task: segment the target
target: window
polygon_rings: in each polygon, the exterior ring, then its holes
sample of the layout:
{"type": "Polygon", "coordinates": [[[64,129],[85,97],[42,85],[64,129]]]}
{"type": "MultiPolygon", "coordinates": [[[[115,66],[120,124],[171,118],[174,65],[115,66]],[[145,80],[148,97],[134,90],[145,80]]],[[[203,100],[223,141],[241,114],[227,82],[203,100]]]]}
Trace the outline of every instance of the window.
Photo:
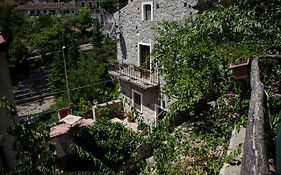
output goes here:
{"type": "Polygon", "coordinates": [[[138,44],[139,56],[139,66],[141,66],[145,68],[146,69],[150,70],[150,57],[151,49],[151,45],[146,43],[140,43],[138,44]]]}
{"type": "Polygon", "coordinates": [[[155,111],[156,119],[158,120],[162,120],[164,118],[164,114],[165,110],[161,107],[159,105],[155,104],[155,111]]]}
{"type": "Polygon", "coordinates": [[[89,8],[93,8],[93,3],[94,2],[90,1],[87,3],[89,4],[89,8]]]}
{"type": "Polygon", "coordinates": [[[142,21],[153,21],[153,2],[143,2],[142,5],[142,21]]]}
{"type": "Polygon", "coordinates": [[[132,89],[132,98],[134,106],[138,111],[142,112],[142,94],[137,91],[136,91],[132,89]]]}
{"type": "Polygon", "coordinates": [[[55,14],[55,10],[49,10],[50,15],[51,14],[55,14]]]}
{"type": "Polygon", "coordinates": [[[97,8],[100,9],[100,2],[98,0],[96,3],[97,8]]]}
{"type": "Polygon", "coordinates": [[[81,3],[82,8],[83,7],[85,7],[85,2],[83,0],[81,3]]]}

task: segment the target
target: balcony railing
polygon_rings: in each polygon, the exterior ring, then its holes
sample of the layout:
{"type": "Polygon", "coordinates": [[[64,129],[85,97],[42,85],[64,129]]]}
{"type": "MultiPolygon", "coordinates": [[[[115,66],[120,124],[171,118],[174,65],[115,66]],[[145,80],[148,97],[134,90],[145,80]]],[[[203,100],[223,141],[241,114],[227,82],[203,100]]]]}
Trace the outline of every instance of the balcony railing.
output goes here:
{"type": "Polygon", "coordinates": [[[109,74],[110,74],[119,78],[125,81],[133,83],[145,89],[160,85],[159,84],[159,77],[157,73],[158,72],[152,72],[151,70],[136,68],[134,66],[125,64],[113,64],[115,65],[111,65],[109,69],[109,74]]]}

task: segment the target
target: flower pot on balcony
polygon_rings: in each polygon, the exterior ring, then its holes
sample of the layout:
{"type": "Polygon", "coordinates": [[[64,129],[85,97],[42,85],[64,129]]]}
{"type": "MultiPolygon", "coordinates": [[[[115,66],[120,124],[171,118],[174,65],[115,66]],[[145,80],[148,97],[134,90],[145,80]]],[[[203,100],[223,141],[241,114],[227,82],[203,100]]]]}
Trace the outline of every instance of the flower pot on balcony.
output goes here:
{"type": "Polygon", "coordinates": [[[120,68],[123,69],[128,68],[128,64],[124,64],[124,63],[120,65],[120,68]]]}
{"type": "Polygon", "coordinates": [[[128,112],[130,113],[127,113],[127,118],[128,122],[134,122],[134,117],[133,119],[132,113],[128,112]]]}
{"type": "Polygon", "coordinates": [[[140,74],[141,72],[141,77],[145,79],[149,79],[150,77],[150,71],[146,69],[141,69],[140,74]]]}
{"type": "Polygon", "coordinates": [[[246,62],[239,64],[230,64],[229,68],[232,69],[234,75],[236,80],[243,79],[247,78],[249,74],[249,59],[247,59],[246,62]]]}
{"type": "Polygon", "coordinates": [[[118,113],[117,114],[118,118],[120,119],[124,119],[126,117],[125,112],[120,112],[118,113]]]}

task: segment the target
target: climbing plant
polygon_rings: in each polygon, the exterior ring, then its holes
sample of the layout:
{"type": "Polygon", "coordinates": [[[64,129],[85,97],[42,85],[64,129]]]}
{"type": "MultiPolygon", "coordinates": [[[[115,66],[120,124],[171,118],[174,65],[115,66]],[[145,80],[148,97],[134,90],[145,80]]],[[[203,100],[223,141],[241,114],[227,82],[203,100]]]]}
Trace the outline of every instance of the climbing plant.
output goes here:
{"type": "Polygon", "coordinates": [[[154,49],[154,60],[165,80],[164,92],[170,97],[175,97],[177,100],[173,106],[174,110],[189,110],[192,115],[194,112],[194,105],[211,92],[215,88],[219,89],[224,88],[226,92],[233,89],[232,85],[227,83],[222,83],[222,79],[220,76],[220,67],[227,68],[229,63],[264,54],[273,53],[279,53],[281,44],[280,35],[281,26],[275,19],[281,16],[281,6],[273,1],[233,1],[229,4],[213,3],[212,8],[202,11],[200,11],[184,21],[180,22],[163,22],[157,29],[156,43],[154,49]]]}

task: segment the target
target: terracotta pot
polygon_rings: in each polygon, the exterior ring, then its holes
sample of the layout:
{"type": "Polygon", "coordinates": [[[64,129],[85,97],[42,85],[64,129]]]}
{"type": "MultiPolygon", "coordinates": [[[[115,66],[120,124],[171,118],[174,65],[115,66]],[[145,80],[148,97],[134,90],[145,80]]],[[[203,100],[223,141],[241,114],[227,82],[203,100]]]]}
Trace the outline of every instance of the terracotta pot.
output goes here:
{"type": "Polygon", "coordinates": [[[150,73],[149,70],[143,69],[139,72],[141,72],[141,77],[147,79],[150,77],[150,73]]]}
{"type": "Polygon", "coordinates": [[[233,72],[236,80],[240,79],[244,79],[248,77],[249,73],[249,60],[248,58],[246,63],[238,64],[230,64],[229,68],[232,69],[233,72]]]}
{"type": "Polygon", "coordinates": [[[134,118],[130,115],[128,115],[127,118],[128,118],[128,122],[134,122],[134,118]]]}
{"type": "Polygon", "coordinates": [[[117,114],[119,119],[124,119],[125,117],[125,112],[120,112],[117,114]]]}

